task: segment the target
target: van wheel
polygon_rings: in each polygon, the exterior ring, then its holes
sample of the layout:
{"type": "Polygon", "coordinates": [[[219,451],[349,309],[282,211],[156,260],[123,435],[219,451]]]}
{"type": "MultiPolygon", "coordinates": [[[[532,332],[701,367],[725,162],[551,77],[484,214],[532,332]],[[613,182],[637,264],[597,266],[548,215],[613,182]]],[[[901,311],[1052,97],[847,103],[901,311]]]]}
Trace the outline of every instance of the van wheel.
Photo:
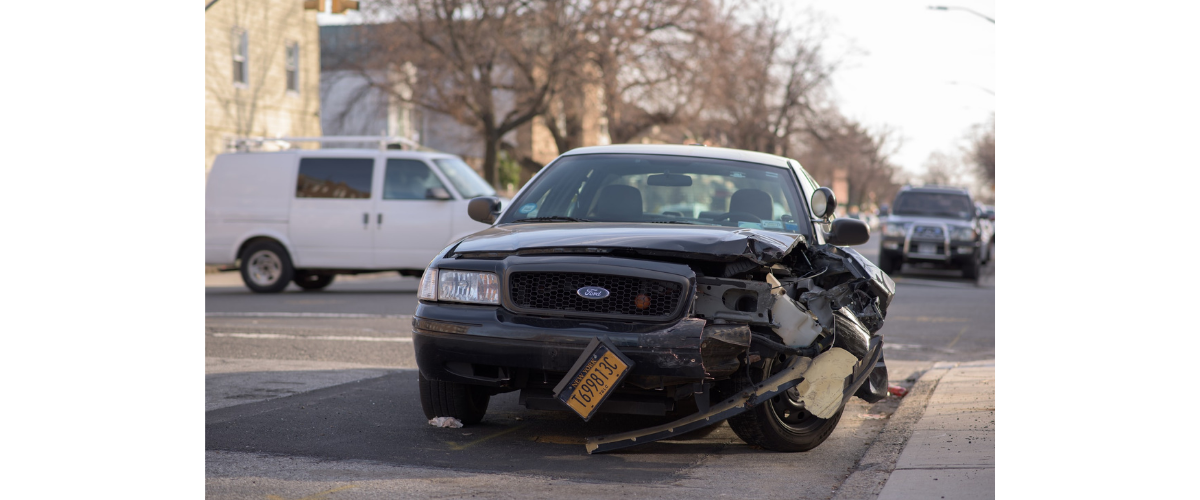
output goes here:
{"type": "Polygon", "coordinates": [[[292,279],[294,273],[289,256],[284,248],[276,242],[264,240],[250,244],[242,254],[240,272],[246,286],[255,293],[276,293],[282,291],[292,279]]]}
{"type": "Polygon", "coordinates": [[[307,291],[320,290],[330,285],[336,276],[333,274],[319,274],[306,271],[297,270],[292,281],[301,288],[307,291]]]}
{"type": "Polygon", "coordinates": [[[419,377],[419,389],[423,411],[427,419],[444,416],[456,418],[466,425],[478,424],[485,415],[490,398],[484,388],[464,384],[426,379],[422,374],[418,373],[419,377]]]}

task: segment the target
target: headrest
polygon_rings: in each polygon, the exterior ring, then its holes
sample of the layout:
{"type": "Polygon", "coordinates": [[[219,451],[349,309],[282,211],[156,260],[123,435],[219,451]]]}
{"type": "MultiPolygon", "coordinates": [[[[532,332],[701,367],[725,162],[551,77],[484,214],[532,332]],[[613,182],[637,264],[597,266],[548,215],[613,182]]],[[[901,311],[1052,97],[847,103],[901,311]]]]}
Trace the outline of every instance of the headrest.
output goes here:
{"type": "Polygon", "coordinates": [[[643,213],[643,203],[641,193],[637,188],[625,185],[610,185],[602,188],[598,195],[598,199],[593,212],[595,216],[602,219],[626,221],[632,221],[641,220],[643,213]]]}
{"type": "Polygon", "coordinates": [[[729,207],[729,212],[739,212],[748,213],[765,220],[772,220],[773,209],[772,202],[770,195],[762,190],[754,189],[741,189],[734,193],[730,200],[729,207]]]}

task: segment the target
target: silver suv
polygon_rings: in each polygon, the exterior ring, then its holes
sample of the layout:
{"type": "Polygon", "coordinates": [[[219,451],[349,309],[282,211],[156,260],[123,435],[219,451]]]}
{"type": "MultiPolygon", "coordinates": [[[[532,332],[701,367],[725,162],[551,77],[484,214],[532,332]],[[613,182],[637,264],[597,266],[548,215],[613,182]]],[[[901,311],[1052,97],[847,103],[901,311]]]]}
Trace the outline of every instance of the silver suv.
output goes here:
{"type": "Polygon", "coordinates": [[[976,279],[981,269],[991,258],[990,232],[983,222],[986,218],[966,190],[959,188],[935,186],[913,187],[905,186],[897,195],[891,206],[891,212],[882,225],[882,239],[879,257],[879,267],[890,275],[899,274],[903,263],[928,264],[939,267],[961,269],[963,278],[976,279]]]}

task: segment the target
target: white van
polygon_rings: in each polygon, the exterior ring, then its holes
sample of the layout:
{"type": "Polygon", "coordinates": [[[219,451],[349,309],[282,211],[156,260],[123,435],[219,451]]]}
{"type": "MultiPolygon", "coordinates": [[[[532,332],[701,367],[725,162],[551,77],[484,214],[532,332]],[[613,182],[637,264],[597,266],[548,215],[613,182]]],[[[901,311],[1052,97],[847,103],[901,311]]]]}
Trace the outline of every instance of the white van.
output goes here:
{"type": "Polygon", "coordinates": [[[438,251],[457,240],[489,226],[469,218],[466,207],[471,198],[496,195],[494,190],[458,157],[449,154],[396,150],[348,149],[322,149],[256,153],[229,153],[216,156],[206,184],[206,265],[239,266],[243,280],[252,291],[263,293],[281,292],[290,281],[307,290],[318,290],[331,283],[335,275],[394,270],[403,275],[419,276],[438,251]]]}

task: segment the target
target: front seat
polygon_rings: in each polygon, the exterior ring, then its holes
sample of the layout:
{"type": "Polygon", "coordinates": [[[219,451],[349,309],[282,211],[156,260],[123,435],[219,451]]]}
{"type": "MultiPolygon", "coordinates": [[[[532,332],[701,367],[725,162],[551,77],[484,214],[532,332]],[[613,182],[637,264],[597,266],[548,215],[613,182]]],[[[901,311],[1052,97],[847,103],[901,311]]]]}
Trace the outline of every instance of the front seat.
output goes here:
{"type": "Polygon", "coordinates": [[[772,200],[769,194],[761,190],[755,189],[742,189],[735,192],[730,200],[729,207],[729,212],[739,212],[751,214],[763,220],[772,220],[773,209],[772,200]]]}
{"type": "Polygon", "coordinates": [[[614,184],[602,188],[598,194],[597,201],[592,212],[595,217],[605,221],[641,221],[643,216],[643,202],[640,190],[631,186],[614,184]]]}

